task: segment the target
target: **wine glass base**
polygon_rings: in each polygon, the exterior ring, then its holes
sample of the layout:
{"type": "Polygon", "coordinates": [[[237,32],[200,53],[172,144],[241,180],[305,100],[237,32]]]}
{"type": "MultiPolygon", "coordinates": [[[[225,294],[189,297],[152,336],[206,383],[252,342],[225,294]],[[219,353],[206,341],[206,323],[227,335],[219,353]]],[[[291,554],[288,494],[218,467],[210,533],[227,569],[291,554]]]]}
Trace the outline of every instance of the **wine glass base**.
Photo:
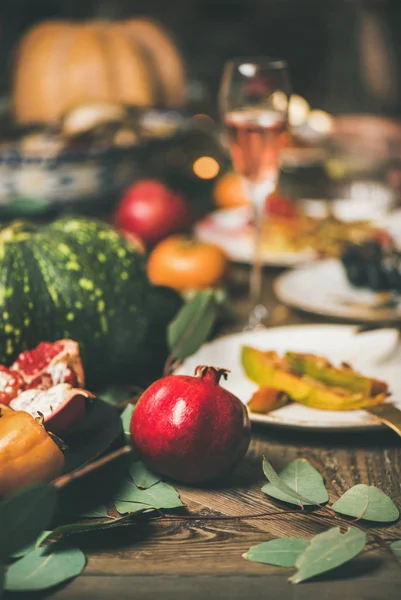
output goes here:
{"type": "Polygon", "coordinates": [[[257,329],[266,327],[267,323],[267,319],[269,315],[269,311],[264,305],[258,304],[252,310],[248,318],[248,322],[243,331],[251,331],[257,329]]]}

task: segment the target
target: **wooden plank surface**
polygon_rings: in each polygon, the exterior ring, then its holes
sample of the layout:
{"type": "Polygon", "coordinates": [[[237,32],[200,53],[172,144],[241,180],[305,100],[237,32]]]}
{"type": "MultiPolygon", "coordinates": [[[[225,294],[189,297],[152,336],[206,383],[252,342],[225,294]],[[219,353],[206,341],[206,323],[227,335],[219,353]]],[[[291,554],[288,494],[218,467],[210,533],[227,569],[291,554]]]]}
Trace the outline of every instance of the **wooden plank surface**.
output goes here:
{"type": "MultiPolygon", "coordinates": [[[[331,498],[335,499],[351,486],[362,482],[378,486],[391,496],[400,507],[401,491],[401,446],[399,438],[391,431],[347,434],[330,433],[324,434],[258,427],[254,427],[252,442],[246,458],[235,473],[217,487],[201,489],[179,486],[181,496],[191,512],[201,516],[198,520],[176,520],[158,519],[115,530],[97,532],[74,539],[90,558],[84,574],[72,583],[52,593],[50,597],[61,600],[117,598],[154,599],[160,596],[167,600],[271,598],[306,600],[312,596],[326,600],[392,600],[400,597],[401,581],[401,566],[382,550],[369,552],[315,582],[295,586],[288,583],[287,578],[291,571],[249,562],[241,556],[251,546],[278,536],[293,536],[310,537],[331,525],[330,519],[306,513],[279,515],[271,518],[207,520],[211,516],[244,516],[280,510],[281,506],[270,501],[260,490],[265,480],[261,469],[263,455],[267,456],[278,471],[297,456],[307,458],[324,476],[331,498]]],[[[247,308],[246,302],[239,299],[233,307],[235,318],[226,328],[238,328],[247,308]]],[[[390,539],[401,539],[401,524],[388,528],[374,528],[390,539]]],[[[313,319],[292,314],[287,315],[281,309],[272,313],[290,322],[307,322],[313,319]]],[[[271,275],[265,279],[267,301],[272,312],[277,305],[271,295],[271,275]]],[[[235,270],[235,286],[240,290],[245,282],[246,270],[235,270]]]]}

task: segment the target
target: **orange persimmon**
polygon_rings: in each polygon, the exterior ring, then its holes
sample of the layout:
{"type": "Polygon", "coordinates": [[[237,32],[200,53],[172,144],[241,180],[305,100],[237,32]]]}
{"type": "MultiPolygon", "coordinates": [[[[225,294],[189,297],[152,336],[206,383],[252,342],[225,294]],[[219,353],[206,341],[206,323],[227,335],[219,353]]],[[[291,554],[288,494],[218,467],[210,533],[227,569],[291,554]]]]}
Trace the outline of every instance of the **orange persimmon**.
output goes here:
{"type": "Polygon", "coordinates": [[[227,265],[227,260],[224,254],[219,248],[212,244],[190,239],[182,235],[173,235],[160,242],[151,252],[148,262],[148,276],[153,284],[171,287],[179,291],[203,289],[214,286],[223,278],[227,265]]]}
{"type": "Polygon", "coordinates": [[[31,415],[24,411],[15,411],[1,404],[0,409],[0,497],[8,496],[18,490],[30,485],[49,482],[62,473],[64,466],[64,457],[62,452],[41,424],[36,421],[31,415]]]}

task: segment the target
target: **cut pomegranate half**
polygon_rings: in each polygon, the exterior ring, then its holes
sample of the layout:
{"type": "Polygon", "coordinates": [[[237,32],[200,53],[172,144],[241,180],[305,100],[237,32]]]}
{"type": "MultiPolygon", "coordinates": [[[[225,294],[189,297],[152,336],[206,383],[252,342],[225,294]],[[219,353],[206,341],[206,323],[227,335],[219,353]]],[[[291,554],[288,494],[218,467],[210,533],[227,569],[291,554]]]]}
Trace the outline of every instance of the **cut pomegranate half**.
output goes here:
{"type": "Polygon", "coordinates": [[[14,410],[21,410],[27,412],[35,418],[43,414],[44,422],[49,430],[55,432],[60,432],[70,427],[84,417],[86,412],[86,399],[94,398],[94,395],[86,390],[79,388],[73,388],[69,383],[60,383],[46,390],[40,389],[28,389],[23,391],[10,402],[10,407],[14,410]]]}
{"type": "Polygon", "coordinates": [[[11,371],[16,371],[21,377],[24,382],[23,389],[29,389],[33,388],[45,390],[61,383],[67,383],[73,386],[83,387],[85,383],[84,373],[80,356],[78,343],[69,339],[63,339],[55,342],[41,342],[36,348],[22,352],[10,368],[11,371]]]}
{"type": "Polygon", "coordinates": [[[18,372],[12,371],[8,368],[3,365],[0,365],[0,404],[8,405],[12,399],[16,397],[23,388],[24,382],[21,376],[18,372]]]}

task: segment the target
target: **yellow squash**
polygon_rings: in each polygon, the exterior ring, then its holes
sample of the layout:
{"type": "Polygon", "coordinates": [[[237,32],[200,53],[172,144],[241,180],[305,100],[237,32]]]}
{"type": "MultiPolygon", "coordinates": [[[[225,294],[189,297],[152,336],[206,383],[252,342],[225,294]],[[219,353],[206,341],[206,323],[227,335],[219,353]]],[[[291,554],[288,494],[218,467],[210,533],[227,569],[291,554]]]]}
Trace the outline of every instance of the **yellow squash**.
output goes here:
{"type": "MultiPolygon", "coordinates": [[[[387,386],[381,382],[381,391],[373,395],[357,390],[349,389],[335,385],[331,386],[324,382],[324,377],[320,372],[318,380],[316,370],[313,377],[306,375],[298,375],[291,371],[291,362],[286,355],[283,360],[274,352],[265,352],[245,345],[242,349],[242,364],[246,374],[251,380],[261,386],[270,386],[287,393],[294,401],[313,408],[328,410],[353,410],[380,403],[384,401],[388,395],[387,386]]],[[[361,377],[356,373],[357,388],[362,388],[361,377]]],[[[370,388],[370,392],[376,392],[373,383],[370,388]]],[[[329,375],[334,382],[334,371],[329,375]]]]}

